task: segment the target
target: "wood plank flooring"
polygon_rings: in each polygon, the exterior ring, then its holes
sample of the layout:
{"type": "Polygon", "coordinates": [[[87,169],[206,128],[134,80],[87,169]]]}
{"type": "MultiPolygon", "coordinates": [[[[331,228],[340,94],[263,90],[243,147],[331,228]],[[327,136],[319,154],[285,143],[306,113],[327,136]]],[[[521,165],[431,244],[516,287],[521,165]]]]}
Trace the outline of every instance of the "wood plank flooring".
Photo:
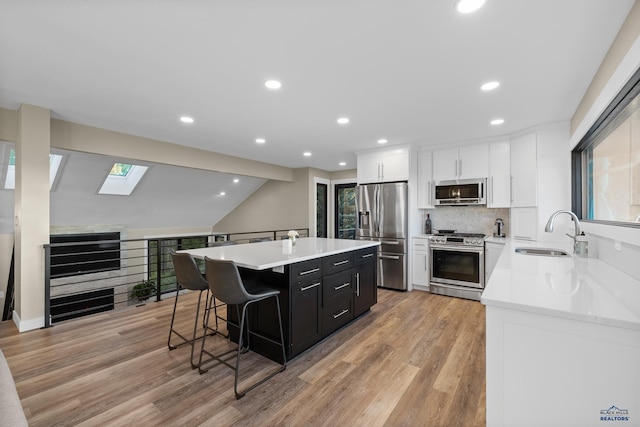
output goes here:
{"type": "MultiPolygon", "coordinates": [[[[0,347],[7,358],[30,426],[332,426],[485,426],[485,310],[481,303],[420,292],[399,292],[379,289],[378,303],[368,313],[291,361],[286,370],[237,401],[233,393],[233,370],[217,365],[201,376],[189,366],[189,346],[168,352],[166,342],[173,304],[171,300],[60,323],[51,328],[18,334],[12,321],[0,323],[0,347]]],[[[187,334],[192,326],[196,294],[181,296],[177,317],[177,328],[187,334]]],[[[246,382],[275,367],[274,363],[250,352],[243,357],[246,382]]],[[[224,348],[228,343],[217,337],[206,341],[208,349],[224,348]]]]}

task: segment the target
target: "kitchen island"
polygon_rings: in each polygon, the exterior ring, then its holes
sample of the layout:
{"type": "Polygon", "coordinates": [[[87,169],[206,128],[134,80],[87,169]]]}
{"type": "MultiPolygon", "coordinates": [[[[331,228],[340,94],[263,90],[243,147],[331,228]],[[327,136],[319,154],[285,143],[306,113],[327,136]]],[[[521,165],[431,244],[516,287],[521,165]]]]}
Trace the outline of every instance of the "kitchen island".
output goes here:
{"type": "MultiPolygon", "coordinates": [[[[181,251],[201,259],[208,258],[234,260],[244,280],[256,281],[280,291],[281,312],[287,359],[291,359],[370,309],[377,301],[377,255],[379,242],[318,238],[298,238],[294,246],[289,246],[287,241],[273,241],[187,250],[181,251]]],[[[249,315],[251,330],[279,340],[276,303],[272,298],[252,305],[249,315]]],[[[272,343],[252,336],[252,349],[276,361],[281,358],[281,350],[272,343]]],[[[232,323],[237,323],[236,310],[229,306],[228,312],[230,337],[237,342],[238,330],[232,323]]]]}
{"type": "Polygon", "coordinates": [[[487,370],[486,419],[489,426],[573,426],[636,425],[640,424],[640,281],[595,258],[581,258],[572,254],[572,247],[569,243],[525,242],[508,239],[481,298],[486,307],[486,366],[487,370]],[[566,250],[570,256],[558,257],[526,255],[514,251],[518,247],[542,247],[566,250]]]}

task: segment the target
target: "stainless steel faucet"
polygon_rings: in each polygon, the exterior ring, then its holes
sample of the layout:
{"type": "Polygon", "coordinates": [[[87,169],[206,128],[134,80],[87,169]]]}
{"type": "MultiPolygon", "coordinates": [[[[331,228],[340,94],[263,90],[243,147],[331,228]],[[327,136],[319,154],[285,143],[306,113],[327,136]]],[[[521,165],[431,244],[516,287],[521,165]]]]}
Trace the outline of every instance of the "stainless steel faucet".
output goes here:
{"type": "Polygon", "coordinates": [[[545,232],[553,232],[554,221],[557,216],[562,213],[565,213],[571,216],[574,223],[575,229],[575,233],[573,236],[567,233],[565,234],[574,240],[574,253],[575,253],[581,256],[586,256],[587,249],[586,246],[587,242],[584,238],[580,240],[577,237],[585,235],[580,231],[579,220],[573,212],[565,210],[560,210],[553,213],[550,217],[545,227],[545,232]]]}
{"type": "MultiPolygon", "coordinates": [[[[545,232],[553,232],[554,221],[557,215],[564,213],[569,214],[572,218],[575,224],[575,235],[576,237],[580,235],[579,219],[577,217],[573,212],[565,210],[560,210],[553,213],[549,219],[547,223],[545,228],[545,232]]],[[[569,237],[576,238],[573,236],[569,235],[569,237]]]]}

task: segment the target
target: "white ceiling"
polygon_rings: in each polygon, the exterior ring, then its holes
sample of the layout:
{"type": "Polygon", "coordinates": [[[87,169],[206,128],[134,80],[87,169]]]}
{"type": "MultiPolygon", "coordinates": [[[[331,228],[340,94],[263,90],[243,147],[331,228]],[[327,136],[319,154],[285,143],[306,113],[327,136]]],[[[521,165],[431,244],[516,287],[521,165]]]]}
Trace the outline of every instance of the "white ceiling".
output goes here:
{"type": "Polygon", "coordinates": [[[0,106],[16,110],[21,102],[50,108],[55,118],[291,167],[312,166],[327,170],[339,170],[338,161],[347,161],[345,168],[355,168],[355,151],[376,147],[378,138],[389,139],[388,145],[409,143],[433,145],[505,135],[536,125],[570,119],[634,0],[488,0],[481,10],[468,16],[456,13],[453,0],[300,0],[102,1],[0,0],[0,106]],[[481,83],[498,79],[502,86],[490,94],[479,91],[481,83]],[[271,78],[282,80],[283,88],[273,93],[264,87],[264,81],[271,78]],[[179,115],[192,115],[196,122],[188,126],[178,121],[179,115]],[[337,126],[336,119],[344,114],[352,119],[348,126],[337,126]],[[506,119],[503,126],[491,127],[489,121],[498,117],[506,119]],[[268,139],[262,147],[254,143],[256,137],[268,139]],[[308,159],[301,155],[306,149],[314,154],[308,159]]]}

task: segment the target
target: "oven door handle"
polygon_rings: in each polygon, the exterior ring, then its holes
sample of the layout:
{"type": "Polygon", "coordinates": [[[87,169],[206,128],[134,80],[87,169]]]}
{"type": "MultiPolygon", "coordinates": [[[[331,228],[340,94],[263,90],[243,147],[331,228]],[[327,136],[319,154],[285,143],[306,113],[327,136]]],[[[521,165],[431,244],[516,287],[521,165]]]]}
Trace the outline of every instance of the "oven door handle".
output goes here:
{"type": "Polygon", "coordinates": [[[485,251],[483,246],[454,246],[434,244],[430,244],[430,250],[432,251],[435,249],[450,251],[479,253],[481,254],[485,251]]]}

